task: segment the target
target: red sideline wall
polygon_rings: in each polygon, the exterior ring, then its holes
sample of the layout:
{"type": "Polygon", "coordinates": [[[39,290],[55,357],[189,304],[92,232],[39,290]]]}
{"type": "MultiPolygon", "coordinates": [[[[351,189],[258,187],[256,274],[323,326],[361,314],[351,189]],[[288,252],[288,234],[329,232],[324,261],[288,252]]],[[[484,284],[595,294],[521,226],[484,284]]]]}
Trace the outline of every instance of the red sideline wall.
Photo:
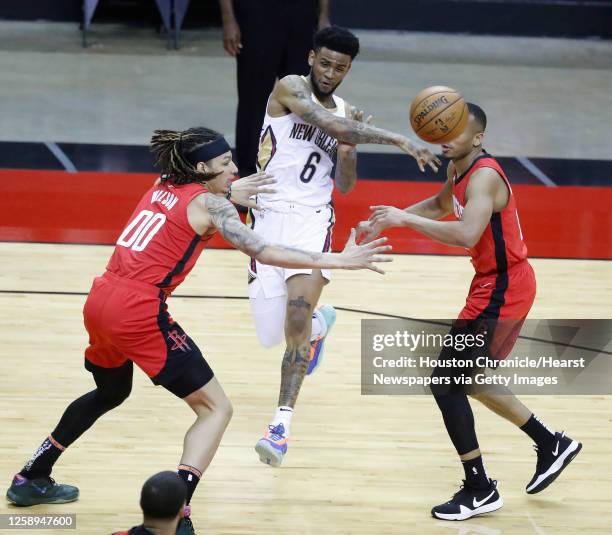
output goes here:
{"type": "MultiPolygon", "coordinates": [[[[157,178],[151,174],[82,172],[72,174],[61,171],[19,170],[0,170],[0,191],[4,200],[0,216],[0,240],[9,241],[113,244],[142,194],[157,178]]],[[[542,186],[514,185],[513,189],[517,198],[521,224],[531,256],[542,257],[612,259],[612,188],[579,187],[575,186],[550,188],[542,186]]],[[[359,180],[354,190],[347,197],[336,193],[334,199],[337,221],[334,231],[334,251],[343,244],[351,227],[369,214],[369,205],[386,204],[403,207],[434,194],[441,185],[428,182],[415,182],[359,180]]],[[[407,229],[394,229],[387,232],[395,253],[447,254],[463,254],[463,250],[438,244],[407,229]]],[[[219,235],[209,242],[211,247],[228,247],[219,235]]]]}

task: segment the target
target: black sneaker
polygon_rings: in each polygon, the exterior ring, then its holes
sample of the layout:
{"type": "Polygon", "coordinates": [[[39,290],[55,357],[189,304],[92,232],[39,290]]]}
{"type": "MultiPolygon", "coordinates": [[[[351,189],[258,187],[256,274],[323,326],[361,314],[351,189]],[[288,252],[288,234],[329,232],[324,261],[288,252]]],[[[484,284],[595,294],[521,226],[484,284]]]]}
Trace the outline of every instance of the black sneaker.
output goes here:
{"type": "Polygon", "coordinates": [[[70,485],[58,484],[50,477],[45,477],[32,479],[28,479],[19,474],[15,475],[11,485],[6,494],[8,500],[14,504],[20,506],[30,506],[40,504],[56,504],[72,502],[78,499],[79,493],[79,488],[70,485]]]}
{"type": "Polygon", "coordinates": [[[555,440],[551,447],[544,449],[537,446],[533,446],[537,453],[537,462],[535,474],[526,487],[527,494],[534,494],[540,492],[546,488],[554,481],[581,450],[582,444],[568,437],[563,433],[555,433],[555,440]]]}
{"type": "Polygon", "coordinates": [[[431,513],[433,517],[444,520],[465,520],[474,516],[494,511],[503,507],[503,500],[497,490],[497,481],[490,480],[490,486],[485,489],[476,489],[468,485],[465,479],[463,484],[458,492],[454,495],[450,501],[432,508],[431,513]]]}

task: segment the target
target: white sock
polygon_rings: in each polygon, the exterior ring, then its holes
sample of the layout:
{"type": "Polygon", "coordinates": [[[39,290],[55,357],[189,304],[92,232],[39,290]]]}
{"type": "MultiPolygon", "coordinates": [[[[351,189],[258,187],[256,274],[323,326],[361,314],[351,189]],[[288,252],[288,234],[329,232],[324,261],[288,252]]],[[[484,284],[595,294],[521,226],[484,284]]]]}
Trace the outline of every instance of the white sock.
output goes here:
{"type": "Polygon", "coordinates": [[[285,431],[285,437],[289,436],[290,430],[291,421],[293,414],[293,408],[286,406],[279,406],[276,411],[274,418],[271,423],[271,425],[276,426],[281,423],[283,424],[285,431]]]}
{"type": "Polygon", "coordinates": [[[319,337],[324,337],[327,333],[327,325],[324,319],[319,311],[315,310],[312,315],[312,322],[311,341],[315,340],[319,337]]]}

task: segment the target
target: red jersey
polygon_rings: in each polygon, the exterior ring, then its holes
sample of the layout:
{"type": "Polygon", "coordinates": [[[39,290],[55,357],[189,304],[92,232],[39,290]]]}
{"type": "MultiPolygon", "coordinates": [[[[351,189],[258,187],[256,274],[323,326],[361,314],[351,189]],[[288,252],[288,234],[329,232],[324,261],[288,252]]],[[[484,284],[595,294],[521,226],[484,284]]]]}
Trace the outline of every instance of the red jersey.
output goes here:
{"type": "Polygon", "coordinates": [[[516,202],[508,179],[498,162],[488,154],[484,154],[475,159],[467,171],[460,176],[455,173],[452,186],[453,204],[454,213],[457,219],[461,219],[466,201],[466,192],[471,175],[479,169],[485,167],[494,169],[502,178],[506,184],[509,194],[508,203],[501,211],[493,214],[480,239],[473,248],[468,249],[473,264],[477,274],[488,274],[505,272],[513,266],[527,259],[527,248],[524,242],[517,211],[516,202]]]}
{"type": "Polygon", "coordinates": [[[187,206],[197,196],[207,191],[202,185],[193,183],[178,186],[167,183],[153,186],[141,199],[116,243],[114,252],[107,266],[107,270],[123,278],[139,281],[159,287],[168,296],[185,278],[197,261],[209,236],[203,238],[192,229],[187,217],[187,206]]]}

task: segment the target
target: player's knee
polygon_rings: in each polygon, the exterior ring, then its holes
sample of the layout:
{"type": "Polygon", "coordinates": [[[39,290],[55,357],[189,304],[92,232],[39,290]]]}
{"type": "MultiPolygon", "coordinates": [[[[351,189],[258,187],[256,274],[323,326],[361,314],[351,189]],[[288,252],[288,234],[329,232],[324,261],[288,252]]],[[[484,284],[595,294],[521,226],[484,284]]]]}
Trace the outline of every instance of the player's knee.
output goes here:
{"type": "Polygon", "coordinates": [[[198,414],[202,412],[208,413],[209,412],[214,413],[228,422],[230,421],[233,414],[233,405],[227,396],[223,393],[218,393],[213,396],[201,390],[190,395],[190,404],[194,411],[198,414]]]}
{"type": "Polygon", "coordinates": [[[309,337],[312,324],[312,319],[310,309],[300,309],[296,310],[288,310],[285,323],[285,334],[286,338],[289,343],[299,343],[304,339],[309,337]]]}
{"type": "Polygon", "coordinates": [[[226,421],[228,424],[231,419],[233,415],[233,406],[230,400],[226,397],[224,401],[220,407],[219,408],[220,414],[226,421]]]}
{"type": "Polygon", "coordinates": [[[110,410],[117,407],[123,403],[130,395],[132,386],[131,382],[128,384],[119,384],[113,388],[98,389],[98,398],[103,407],[107,410],[110,410]]]}

